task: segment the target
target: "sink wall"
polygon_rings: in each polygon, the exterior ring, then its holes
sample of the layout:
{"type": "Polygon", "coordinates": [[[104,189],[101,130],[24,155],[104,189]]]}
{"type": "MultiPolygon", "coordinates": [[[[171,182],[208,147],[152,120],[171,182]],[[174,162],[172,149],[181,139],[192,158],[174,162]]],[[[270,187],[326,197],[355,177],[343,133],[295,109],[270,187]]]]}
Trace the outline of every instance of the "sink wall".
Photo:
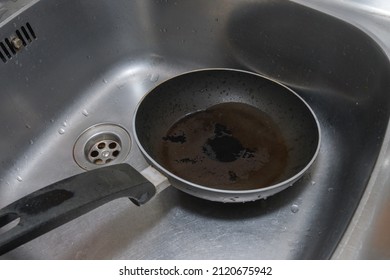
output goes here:
{"type": "MultiPolygon", "coordinates": [[[[310,104],[320,120],[323,142],[318,160],[311,170],[293,187],[269,199],[240,205],[227,205],[203,201],[170,188],[141,210],[124,200],[111,203],[49,233],[8,254],[5,258],[144,258],[148,259],[185,258],[283,258],[329,258],[345,230],[361,198],[379,153],[389,118],[390,101],[389,60],[376,43],[361,31],[337,19],[291,2],[280,1],[142,1],[40,1],[4,25],[0,33],[4,38],[29,21],[38,38],[4,64],[0,61],[1,92],[2,100],[0,107],[1,117],[0,208],[28,193],[63,178],[83,172],[73,160],[72,149],[77,138],[85,129],[97,123],[116,123],[131,131],[131,117],[135,106],[142,96],[159,83],[181,72],[208,67],[238,68],[264,74],[293,88],[310,104]]],[[[134,144],[127,161],[139,169],[146,165],[134,144]]]]}

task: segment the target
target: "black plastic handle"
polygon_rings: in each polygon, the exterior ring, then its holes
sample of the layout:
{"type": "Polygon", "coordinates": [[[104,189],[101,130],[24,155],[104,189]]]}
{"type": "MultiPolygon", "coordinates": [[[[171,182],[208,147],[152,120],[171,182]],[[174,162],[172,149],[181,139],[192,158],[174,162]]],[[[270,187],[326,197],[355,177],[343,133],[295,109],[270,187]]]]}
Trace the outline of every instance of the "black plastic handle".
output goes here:
{"type": "Polygon", "coordinates": [[[139,206],[150,200],[156,192],[156,188],[137,171],[128,164],[118,164],[86,172],[63,180],[43,188],[20,199],[0,210],[0,228],[17,219],[20,219],[17,225],[4,233],[0,235],[0,255],[4,254],[9,251],[51,230],[76,218],[108,202],[121,197],[129,197],[132,202],[139,206]]]}

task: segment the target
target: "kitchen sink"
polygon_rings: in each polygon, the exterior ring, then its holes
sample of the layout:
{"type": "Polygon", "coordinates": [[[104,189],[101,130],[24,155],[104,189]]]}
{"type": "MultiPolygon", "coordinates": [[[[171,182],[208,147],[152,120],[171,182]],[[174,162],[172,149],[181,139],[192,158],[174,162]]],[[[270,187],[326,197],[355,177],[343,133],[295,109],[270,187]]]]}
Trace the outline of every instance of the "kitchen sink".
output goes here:
{"type": "Polygon", "coordinates": [[[206,68],[228,68],[245,70],[261,74],[282,83],[296,91],[312,108],[318,118],[322,133],[322,143],[317,160],[303,178],[286,190],[264,200],[236,204],[212,202],[193,197],[171,187],[162,192],[156,199],[138,208],[126,199],[118,199],[39,237],[0,257],[6,259],[317,259],[340,258],[390,258],[389,244],[388,213],[383,212],[390,196],[387,192],[389,156],[387,128],[390,114],[390,15],[390,9],[370,6],[371,1],[322,1],[182,0],[124,0],[110,1],[42,0],[25,3],[0,23],[0,131],[0,208],[4,207],[15,200],[52,183],[103,165],[100,161],[92,163],[84,149],[91,138],[83,138],[88,132],[120,145],[121,156],[106,164],[125,162],[140,170],[148,166],[132,139],[132,116],[136,105],[146,93],[163,81],[187,71],[206,68]]]}

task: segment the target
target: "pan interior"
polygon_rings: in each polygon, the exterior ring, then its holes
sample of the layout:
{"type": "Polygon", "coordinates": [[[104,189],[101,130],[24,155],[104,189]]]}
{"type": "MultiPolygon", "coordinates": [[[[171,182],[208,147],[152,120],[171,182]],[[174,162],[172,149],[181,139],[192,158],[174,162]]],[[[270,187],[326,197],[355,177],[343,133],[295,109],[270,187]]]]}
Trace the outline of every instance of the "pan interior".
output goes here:
{"type": "Polygon", "coordinates": [[[210,188],[229,190],[246,190],[264,188],[290,179],[305,168],[312,160],[318,144],[318,128],[313,115],[305,103],[288,89],[263,77],[245,72],[228,70],[204,70],[178,76],[160,85],[150,92],[141,103],[136,116],[136,130],[139,141],[149,157],[160,166],[155,166],[162,171],[167,171],[189,182],[210,188]]]}
{"type": "Polygon", "coordinates": [[[197,184],[216,188],[236,190],[243,189],[255,189],[268,186],[277,181],[282,174],[286,166],[288,153],[285,141],[279,128],[269,116],[258,109],[245,103],[227,102],[212,106],[204,110],[189,114],[176,122],[170,127],[166,134],[158,143],[156,158],[166,169],[186,180],[197,184]]]}

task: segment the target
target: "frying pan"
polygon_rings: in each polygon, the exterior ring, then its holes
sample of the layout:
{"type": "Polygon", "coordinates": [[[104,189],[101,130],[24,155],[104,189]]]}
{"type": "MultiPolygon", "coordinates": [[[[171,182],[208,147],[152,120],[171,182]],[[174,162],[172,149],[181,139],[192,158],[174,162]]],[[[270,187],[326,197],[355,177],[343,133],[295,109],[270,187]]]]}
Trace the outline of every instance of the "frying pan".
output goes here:
{"type": "Polygon", "coordinates": [[[127,164],[116,164],[86,172],[55,183],[26,196],[0,210],[0,228],[18,219],[17,225],[0,235],[0,254],[3,254],[39,236],[116,198],[127,197],[138,206],[148,201],[158,192],[171,185],[191,195],[208,200],[220,202],[246,202],[268,197],[289,187],[301,177],[313,163],[318,153],[320,145],[320,127],[315,114],[305,101],[294,92],[285,86],[260,75],[240,70],[226,69],[207,69],[185,73],[164,82],[146,94],[137,107],[133,119],[133,137],[150,166],[139,172],[127,164]]]}

